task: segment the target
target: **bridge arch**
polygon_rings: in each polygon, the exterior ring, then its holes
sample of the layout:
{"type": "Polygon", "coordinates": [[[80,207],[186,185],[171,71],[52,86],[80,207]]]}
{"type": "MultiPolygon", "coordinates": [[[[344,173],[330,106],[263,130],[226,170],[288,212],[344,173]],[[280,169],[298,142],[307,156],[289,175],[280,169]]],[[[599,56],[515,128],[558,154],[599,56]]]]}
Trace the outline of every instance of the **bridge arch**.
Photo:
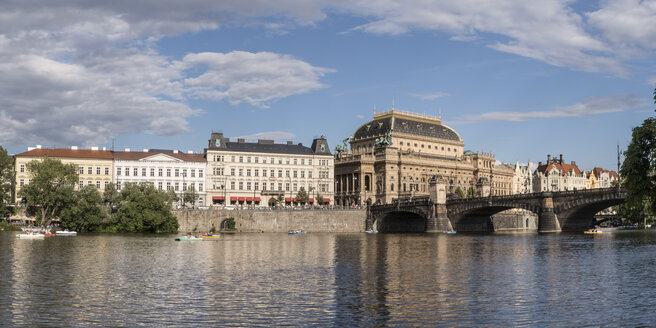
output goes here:
{"type": "Polygon", "coordinates": [[[404,210],[400,210],[396,211],[390,211],[379,217],[374,224],[379,232],[425,232],[427,224],[427,216],[422,211],[404,210]]]}
{"type": "Polygon", "coordinates": [[[466,209],[461,209],[458,211],[450,211],[449,218],[453,227],[457,231],[494,231],[495,229],[491,216],[500,213],[507,210],[516,209],[521,209],[530,211],[536,214],[539,214],[539,207],[528,204],[504,202],[501,202],[497,204],[478,204],[466,209]]]}
{"type": "Polygon", "coordinates": [[[587,201],[577,200],[567,202],[555,208],[562,229],[568,231],[579,231],[591,228],[597,223],[594,217],[595,214],[610,207],[624,203],[624,198],[615,198],[613,199],[600,199],[587,201]]]}

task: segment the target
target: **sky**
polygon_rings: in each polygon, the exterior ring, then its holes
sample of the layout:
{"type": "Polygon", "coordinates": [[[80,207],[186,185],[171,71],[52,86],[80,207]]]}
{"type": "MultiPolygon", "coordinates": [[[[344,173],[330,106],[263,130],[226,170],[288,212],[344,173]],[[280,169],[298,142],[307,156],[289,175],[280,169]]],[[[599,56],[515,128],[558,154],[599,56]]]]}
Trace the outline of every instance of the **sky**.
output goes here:
{"type": "Polygon", "coordinates": [[[459,132],[468,150],[490,152],[501,162],[546,161],[547,154],[562,155],[566,162],[575,161],[581,169],[617,168],[617,143],[624,151],[631,140],[631,129],[654,114],[653,93],[656,82],[656,1],[470,0],[379,0],[330,1],[314,0],[174,0],[52,1],[8,0],[0,1],[0,145],[16,154],[38,144],[48,147],[92,146],[139,149],[156,148],[203,151],[213,130],[232,138],[289,140],[309,146],[313,138],[324,135],[333,149],[376,113],[393,109],[440,117],[444,123],[459,132]]]}

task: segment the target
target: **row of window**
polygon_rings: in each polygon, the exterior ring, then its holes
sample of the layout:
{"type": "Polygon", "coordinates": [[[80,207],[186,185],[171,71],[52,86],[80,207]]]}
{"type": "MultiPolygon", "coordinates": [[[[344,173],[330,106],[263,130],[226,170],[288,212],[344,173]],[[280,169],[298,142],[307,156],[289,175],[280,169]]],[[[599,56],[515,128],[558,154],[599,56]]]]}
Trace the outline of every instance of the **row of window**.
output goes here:
{"type": "MultiPolygon", "coordinates": [[[[314,190],[313,184],[307,184],[309,185],[294,183],[294,184],[278,182],[279,183],[272,182],[268,183],[268,185],[266,181],[261,183],[262,191],[283,191],[283,184],[284,186],[284,191],[293,191],[297,191],[303,188],[308,192],[314,190]]],[[[229,190],[245,190],[249,191],[252,190],[256,191],[260,190],[260,182],[241,182],[231,181],[229,190]]],[[[319,192],[329,192],[329,184],[319,184],[319,192]]],[[[214,190],[225,190],[225,185],[221,182],[215,184],[212,186],[214,190]]]]}
{"type": "MultiPolygon", "coordinates": [[[[188,177],[195,178],[197,174],[199,178],[203,178],[203,169],[184,169],[174,168],[176,169],[166,168],[166,177],[171,177],[173,172],[173,177],[188,177]]],[[[143,168],[133,167],[132,170],[132,176],[146,176],[155,177],[156,169],[154,168],[143,168]]],[[[125,176],[130,176],[131,171],[129,167],[123,168],[117,167],[116,171],[118,176],[124,175],[125,176]]],[[[164,177],[164,168],[157,168],[157,177],[164,177]]]]}
{"type": "MultiPolygon", "coordinates": [[[[89,166],[89,167],[86,168],[86,171],[88,175],[92,175],[94,171],[94,167],[89,166]]],[[[83,166],[79,166],[79,173],[80,175],[84,174],[85,170],[85,167],[83,166]]],[[[97,175],[101,175],[101,167],[95,167],[95,174],[97,175]]],[[[109,167],[105,167],[104,170],[104,175],[108,175],[110,174],[109,170],[110,171],[109,167]]]]}
{"type": "MultiPolygon", "coordinates": [[[[276,170],[274,169],[266,170],[268,169],[257,169],[231,168],[229,176],[244,176],[248,177],[252,176],[259,177],[261,172],[261,177],[267,177],[267,173],[271,177],[276,177],[276,170]]],[[[307,174],[307,178],[313,178],[313,171],[307,171],[301,170],[284,170],[285,177],[301,178],[305,178],[307,174]]],[[[215,176],[222,176],[226,174],[225,170],[221,167],[214,167],[211,173],[215,176]]],[[[329,171],[319,171],[319,178],[323,179],[325,178],[329,178],[329,171]]],[[[283,177],[283,170],[278,168],[277,172],[277,176],[281,178],[283,177]]]]}
{"type": "MultiPolygon", "coordinates": [[[[156,184],[152,182],[143,182],[156,186],[157,189],[161,190],[165,190],[170,191],[168,190],[180,191],[180,187],[182,187],[182,191],[186,191],[191,188],[194,188],[197,192],[202,192],[204,187],[203,183],[198,183],[197,185],[193,183],[188,183],[184,182],[182,183],[176,182],[172,183],[167,181],[165,185],[163,182],[159,182],[156,184]]],[[[116,183],[116,189],[121,191],[122,184],[120,181],[116,183]]]]}
{"type": "MultiPolygon", "coordinates": [[[[230,157],[230,162],[249,163],[260,163],[266,164],[268,159],[264,157],[252,156],[238,156],[234,155],[230,157]]],[[[300,162],[300,165],[305,165],[306,159],[304,158],[277,158],[277,164],[289,164],[298,165],[300,162]]],[[[216,162],[226,162],[226,155],[213,155],[212,160],[216,162]]],[[[319,160],[319,166],[329,166],[329,160],[325,160],[319,160]]],[[[268,163],[272,164],[276,164],[276,157],[270,157],[268,163]]],[[[307,164],[309,165],[313,165],[313,159],[307,159],[307,164]]]]}

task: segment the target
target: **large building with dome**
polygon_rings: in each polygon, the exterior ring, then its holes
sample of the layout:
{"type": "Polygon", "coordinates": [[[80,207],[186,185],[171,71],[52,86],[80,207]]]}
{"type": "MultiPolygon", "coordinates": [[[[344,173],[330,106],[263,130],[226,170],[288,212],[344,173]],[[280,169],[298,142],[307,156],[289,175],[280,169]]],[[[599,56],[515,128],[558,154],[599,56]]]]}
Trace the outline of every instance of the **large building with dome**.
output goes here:
{"type": "Polygon", "coordinates": [[[345,140],[343,145],[338,146],[335,158],[335,202],[339,205],[365,204],[368,199],[373,203],[388,203],[397,198],[424,196],[429,194],[428,182],[431,177],[438,173],[444,178],[449,192],[454,194],[459,187],[463,192],[482,196],[511,194],[512,190],[513,169],[504,165],[496,167],[494,154],[465,151],[465,146],[461,137],[454,129],[442,124],[440,118],[393,110],[374,114],[373,120],[361,125],[348,140],[350,144],[350,152],[345,140]]]}

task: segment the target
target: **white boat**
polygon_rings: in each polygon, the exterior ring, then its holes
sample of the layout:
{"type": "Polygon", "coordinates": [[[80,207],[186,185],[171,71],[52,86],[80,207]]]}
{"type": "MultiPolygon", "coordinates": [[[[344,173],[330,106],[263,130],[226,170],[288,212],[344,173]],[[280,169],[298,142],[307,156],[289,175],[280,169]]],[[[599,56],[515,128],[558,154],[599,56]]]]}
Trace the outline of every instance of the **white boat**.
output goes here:
{"type": "Polygon", "coordinates": [[[56,236],[76,236],[78,232],[65,230],[63,231],[56,231],[56,236]]]}
{"type": "Polygon", "coordinates": [[[17,238],[26,239],[44,239],[45,237],[45,235],[44,234],[36,233],[29,233],[25,234],[17,234],[16,236],[17,238]]]}

